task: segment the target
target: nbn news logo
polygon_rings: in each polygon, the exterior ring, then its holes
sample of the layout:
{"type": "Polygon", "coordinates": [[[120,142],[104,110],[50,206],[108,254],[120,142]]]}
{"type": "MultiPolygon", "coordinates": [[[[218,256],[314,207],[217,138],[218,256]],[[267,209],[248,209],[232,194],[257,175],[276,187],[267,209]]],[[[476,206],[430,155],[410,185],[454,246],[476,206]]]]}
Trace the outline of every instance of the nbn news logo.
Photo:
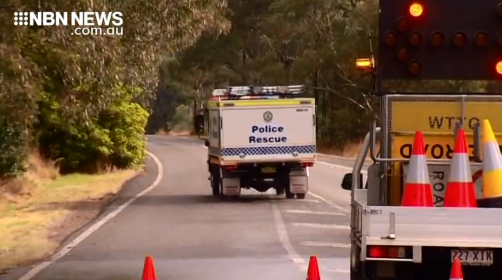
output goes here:
{"type": "Polygon", "coordinates": [[[14,12],[14,25],[27,26],[104,26],[121,26],[123,23],[122,12],[14,12]]]}

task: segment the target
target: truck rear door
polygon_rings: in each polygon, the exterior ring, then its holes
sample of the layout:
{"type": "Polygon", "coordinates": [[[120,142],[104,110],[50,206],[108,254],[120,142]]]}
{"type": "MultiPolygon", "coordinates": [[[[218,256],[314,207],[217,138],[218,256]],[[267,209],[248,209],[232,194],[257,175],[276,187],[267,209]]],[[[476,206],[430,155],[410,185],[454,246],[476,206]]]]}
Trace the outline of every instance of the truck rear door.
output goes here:
{"type": "Polygon", "coordinates": [[[315,106],[313,100],[267,100],[236,102],[234,106],[224,107],[221,112],[222,122],[222,153],[226,160],[255,161],[265,161],[269,160],[280,161],[314,160],[316,151],[315,140],[315,106]]]}

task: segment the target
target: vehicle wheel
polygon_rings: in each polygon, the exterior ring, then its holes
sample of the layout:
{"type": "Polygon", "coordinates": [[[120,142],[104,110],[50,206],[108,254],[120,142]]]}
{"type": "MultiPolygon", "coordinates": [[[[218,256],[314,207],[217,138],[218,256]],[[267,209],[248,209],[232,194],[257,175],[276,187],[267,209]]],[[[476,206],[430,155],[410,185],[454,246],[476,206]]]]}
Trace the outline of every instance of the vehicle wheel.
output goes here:
{"type": "Polygon", "coordinates": [[[224,195],[223,188],[223,182],[224,181],[220,180],[219,185],[220,198],[222,199],[226,199],[227,197],[228,196],[224,195]]]}
{"type": "Polygon", "coordinates": [[[285,193],[285,189],[283,188],[276,188],[276,194],[279,195],[283,195],[285,193]]]}
{"type": "Polygon", "coordinates": [[[296,194],[297,199],[305,199],[306,195],[305,193],[301,194],[296,194]]]}
{"type": "Polygon", "coordinates": [[[351,245],[350,267],[350,280],[366,280],[365,272],[364,269],[361,264],[360,257],[360,251],[359,246],[358,246],[352,242],[351,245]]]}
{"type": "Polygon", "coordinates": [[[218,197],[220,194],[220,185],[219,174],[215,176],[216,172],[211,172],[211,184],[212,192],[213,196],[218,197]]]}
{"type": "Polygon", "coordinates": [[[288,187],[285,191],[286,197],[288,199],[293,199],[295,198],[295,194],[290,192],[288,187]]]}

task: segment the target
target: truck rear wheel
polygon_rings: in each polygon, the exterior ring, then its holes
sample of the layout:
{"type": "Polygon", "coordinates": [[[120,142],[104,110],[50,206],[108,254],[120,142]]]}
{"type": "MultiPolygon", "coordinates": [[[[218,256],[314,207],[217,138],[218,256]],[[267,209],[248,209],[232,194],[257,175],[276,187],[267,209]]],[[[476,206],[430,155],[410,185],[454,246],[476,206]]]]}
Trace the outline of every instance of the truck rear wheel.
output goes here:
{"type": "Polygon", "coordinates": [[[275,191],[276,189],[276,194],[279,195],[283,195],[285,193],[285,189],[283,188],[276,188],[275,191]]]}
{"type": "Polygon", "coordinates": [[[353,242],[351,244],[350,266],[350,280],[366,280],[366,277],[363,265],[360,259],[361,250],[360,249],[358,245],[353,242]]]}
{"type": "Polygon", "coordinates": [[[213,196],[218,197],[220,194],[220,185],[221,181],[220,178],[220,174],[216,168],[213,168],[210,174],[211,178],[211,184],[212,192],[213,196]]]}
{"type": "Polygon", "coordinates": [[[218,197],[220,194],[219,180],[215,179],[214,176],[211,176],[212,182],[212,187],[211,185],[212,190],[212,194],[214,197],[218,197]]]}
{"type": "Polygon", "coordinates": [[[305,193],[299,194],[301,193],[297,194],[296,195],[297,199],[305,199],[306,195],[305,193]]]}
{"type": "Polygon", "coordinates": [[[289,188],[286,188],[285,192],[286,194],[286,198],[289,199],[293,199],[295,198],[295,194],[290,192],[289,188]]]}
{"type": "Polygon", "coordinates": [[[226,199],[227,197],[228,196],[224,195],[223,186],[223,181],[221,180],[220,179],[218,187],[219,189],[219,195],[221,199],[226,199]]]}

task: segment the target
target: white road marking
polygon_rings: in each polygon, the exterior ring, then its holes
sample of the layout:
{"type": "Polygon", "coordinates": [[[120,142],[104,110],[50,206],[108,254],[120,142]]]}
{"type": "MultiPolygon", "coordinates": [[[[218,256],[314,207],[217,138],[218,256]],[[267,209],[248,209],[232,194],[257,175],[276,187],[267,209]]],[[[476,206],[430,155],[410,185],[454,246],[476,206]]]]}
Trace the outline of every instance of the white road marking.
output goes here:
{"type": "Polygon", "coordinates": [[[275,223],[280,242],[286,251],[290,259],[301,268],[306,271],[304,267],[306,263],[304,259],[296,252],[289,239],[284,222],[283,221],[279,208],[276,203],[272,202],[272,208],[274,219],[274,223],[275,223]]]}
{"type": "Polygon", "coordinates": [[[326,270],[337,273],[341,273],[348,274],[350,273],[350,270],[346,269],[337,268],[333,269],[329,268],[326,268],[326,270]]]}
{"type": "Polygon", "coordinates": [[[319,200],[311,199],[300,199],[302,200],[298,200],[296,201],[303,202],[316,203],[320,203],[320,202],[319,200]]]}
{"type": "MultiPolygon", "coordinates": [[[[287,253],[289,258],[296,264],[297,264],[302,271],[306,273],[308,269],[308,264],[295,250],[290,241],[279,209],[275,200],[272,205],[273,215],[280,241],[287,253]]],[[[310,195],[318,200],[311,200],[307,199],[299,200],[296,201],[312,202],[319,203],[318,199],[319,200],[339,210],[344,213],[350,213],[350,210],[336,204],[320,196],[309,191],[310,195]]],[[[338,168],[343,170],[352,171],[352,168],[340,165],[332,164],[326,162],[318,161],[316,162],[329,166],[333,168],[338,168]]],[[[340,268],[330,268],[326,267],[322,269],[337,273],[342,273],[346,274],[351,272],[349,270],[340,268]]],[[[307,244],[314,247],[313,242],[306,242],[307,244]]],[[[207,150],[208,148],[202,145],[198,146],[207,150]]],[[[365,175],[367,174],[366,170],[361,172],[365,175]]],[[[341,226],[343,229],[350,228],[341,226]]]]}
{"type": "Polygon", "coordinates": [[[325,247],[342,248],[350,248],[351,244],[339,243],[322,242],[306,241],[308,242],[304,242],[300,244],[304,246],[321,247],[325,247]]]}
{"type": "Polygon", "coordinates": [[[341,213],[332,212],[324,211],[320,211],[302,210],[298,210],[292,209],[290,210],[286,210],[285,212],[289,213],[298,214],[302,214],[319,215],[323,215],[340,216],[344,216],[347,214],[341,213]]]}
{"type": "Polygon", "coordinates": [[[293,226],[309,227],[314,228],[333,229],[338,229],[349,230],[350,228],[350,226],[346,225],[328,224],[310,223],[292,223],[293,226]]]}
{"type": "Polygon", "coordinates": [[[350,213],[350,210],[335,203],[329,200],[328,200],[321,196],[311,192],[310,190],[308,193],[315,198],[335,208],[341,212],[346,214],[350,213]]]}
{"type": "Polygon", "coordinates": [[[133,202],[137,199],[143,196],[147,193],[156,188],[163,178],[164,171],[163,170],[163,166],[157,157],[151,153],[147,151],[147,154],[154,160],[156,164],[158,169],[158,173],[156,179],[150,186],[127,201],[111,212],[88,228],[64,247],[51,257],[50,260],[39,263],[20,278],[17,280],[29,280],[34,277],[44,269],[50,265],[63,257],[67,254],[74,248],[106,223],[112,219],[120,213],[133,202]]]}
{"type": "MultiPolygon", "coordinates": [[[[329,166],[333,168],[336,168],[352,172],[353,168],[351,167],[335,164],[330,163],[318,160],[318,161],[315,162],[318,163],[329,166]]],[[[361,172],[363,175],[367,175],[367,171],[365,170],[361,170],[361,172]]]]}

